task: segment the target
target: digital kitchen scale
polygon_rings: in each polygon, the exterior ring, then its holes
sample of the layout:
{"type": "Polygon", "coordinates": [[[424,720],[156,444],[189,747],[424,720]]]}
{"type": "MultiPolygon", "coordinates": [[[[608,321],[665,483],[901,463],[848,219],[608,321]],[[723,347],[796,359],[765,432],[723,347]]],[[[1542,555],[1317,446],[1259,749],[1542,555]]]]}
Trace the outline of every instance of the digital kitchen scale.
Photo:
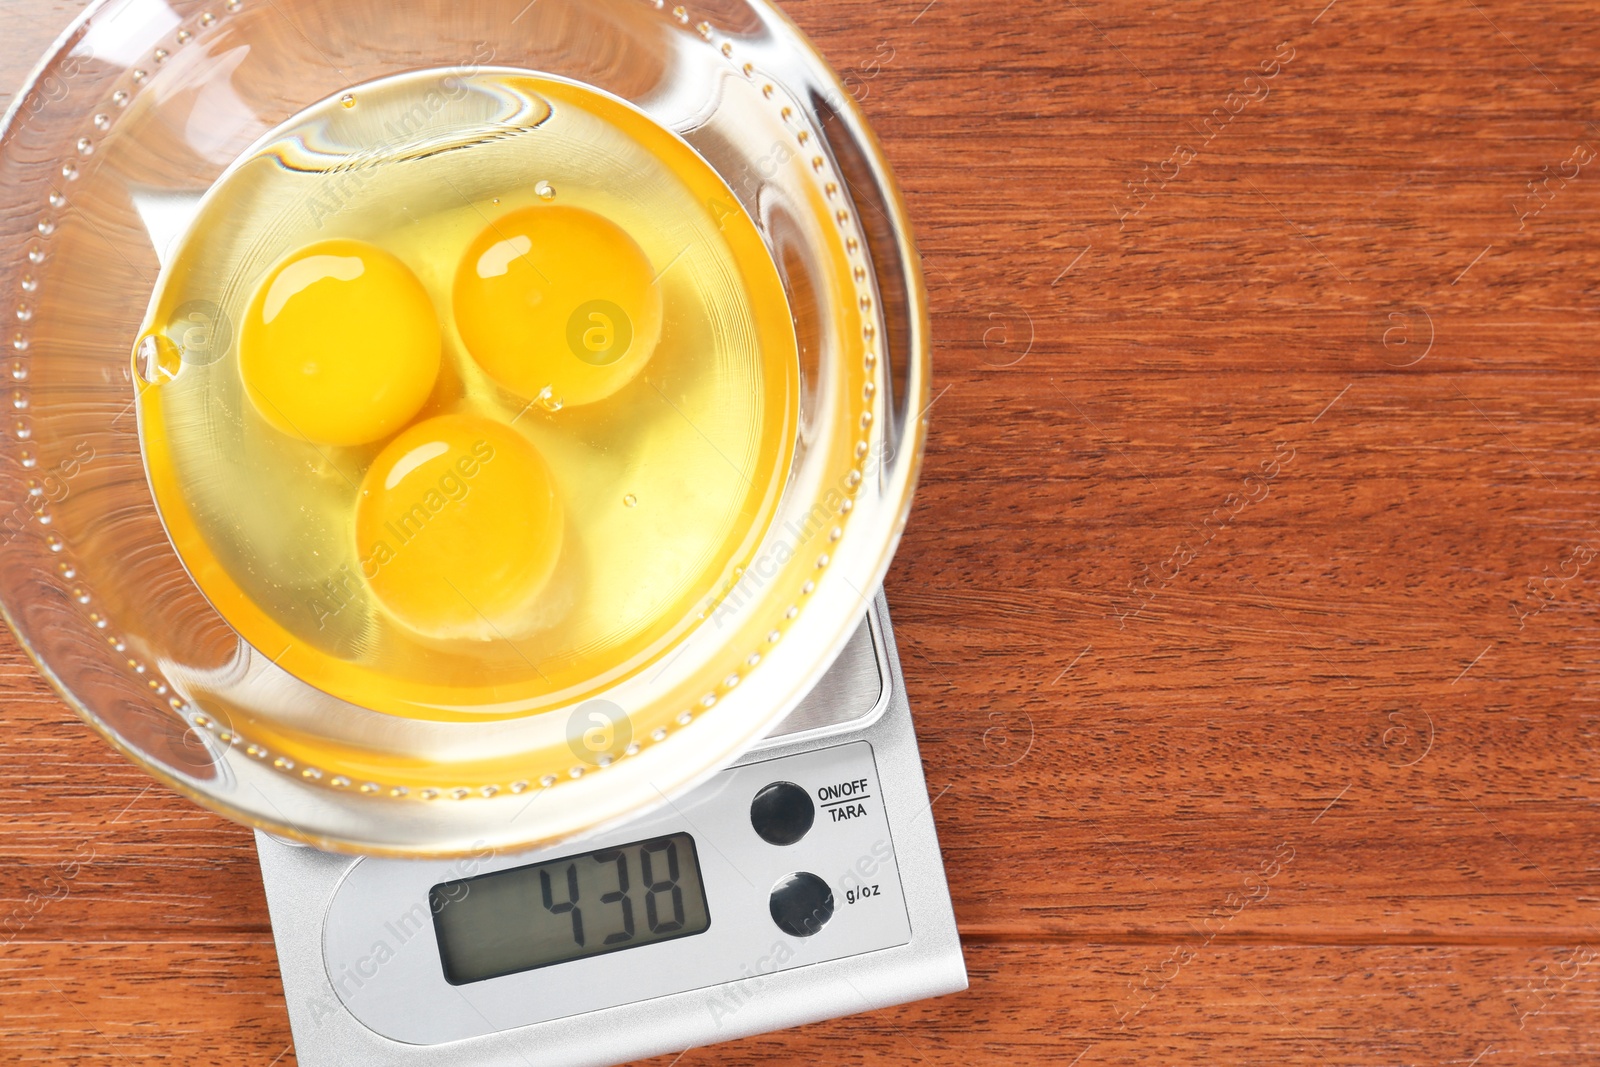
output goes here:
{"type": "Polygon", "coordinates": [[[257,843],[297,1056],[306,1067],[598,1067],[962,990],[966,972],[885,602],[880,593],[856,634],[811,694],[762,743],[729,768],[636,821],[544,850],[424,862],[334,855],[258,833],[257,843]]]}

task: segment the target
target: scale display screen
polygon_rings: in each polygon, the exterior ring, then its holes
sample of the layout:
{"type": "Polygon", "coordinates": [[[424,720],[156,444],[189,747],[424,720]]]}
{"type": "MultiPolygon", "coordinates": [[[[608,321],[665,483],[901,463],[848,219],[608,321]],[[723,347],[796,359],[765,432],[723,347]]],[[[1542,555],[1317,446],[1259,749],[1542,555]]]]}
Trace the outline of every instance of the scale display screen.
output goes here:
{"type": "Polygon", "coordinates": [[[710,927],[710,917],[694,840],[688,833],[680,833],[436,885],[428,892],[445,978],[451,985],[462,985],[568,961],[702,933],[710,927]]]}

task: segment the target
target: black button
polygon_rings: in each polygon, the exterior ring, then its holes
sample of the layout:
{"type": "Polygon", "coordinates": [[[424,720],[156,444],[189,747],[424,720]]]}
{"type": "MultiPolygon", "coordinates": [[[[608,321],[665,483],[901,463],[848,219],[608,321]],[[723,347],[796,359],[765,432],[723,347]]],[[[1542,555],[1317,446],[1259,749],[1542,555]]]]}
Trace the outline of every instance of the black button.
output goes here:
{"type": "Polygon", "coordinates": [[[769,905],[773,920],[782,931],[792,936],[807,937],[819,932],[834,913],[834,899],[828,884],[816,875],[806,872],[796,872],[781,879],[772,890],[769,905]]]}
{"type": "Polygon", "coordinates": [[[751,822],[756,832],[763,840],[776,845],[789,845],[801,840],[812,827],[815,815],[814,804],[809,794],[800,786],[790,782],[775,782],[764,787],[756,794],[751,807],[751,822]]]}

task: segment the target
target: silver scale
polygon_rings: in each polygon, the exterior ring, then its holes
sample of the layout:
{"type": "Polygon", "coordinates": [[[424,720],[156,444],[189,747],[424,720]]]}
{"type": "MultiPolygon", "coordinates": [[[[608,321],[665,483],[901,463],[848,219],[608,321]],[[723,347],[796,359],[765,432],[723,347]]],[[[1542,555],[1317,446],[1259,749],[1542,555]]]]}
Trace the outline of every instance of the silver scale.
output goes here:
{"type": "Polygon", "coordinates": [[[756,748],[697,788],[623,828],[535,852],[423,862],[333,855],[258,833],[257,844],[297,1056],[306,1067],[599,1067],[963,990],[968,981],[886,607],[881,592],[854,637],[808,697],[756,748]]]}

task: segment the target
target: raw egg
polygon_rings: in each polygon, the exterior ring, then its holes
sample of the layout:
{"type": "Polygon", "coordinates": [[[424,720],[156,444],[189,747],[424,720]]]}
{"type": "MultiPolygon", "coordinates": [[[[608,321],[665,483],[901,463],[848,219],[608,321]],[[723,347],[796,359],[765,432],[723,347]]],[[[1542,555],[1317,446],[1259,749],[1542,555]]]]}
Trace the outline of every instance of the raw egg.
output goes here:
{"type": "Polygon", "coordinates": [[[248,397],[265,420],[284,433],[331,445],[356,445],[381,439],[401,429],[418,411],[433,389],[441,363],[440,327],[427,291],[408,267],[392,254],[358,240],[337,239],[314,242],[294,252],[266,275],[251,300],[240,334],[239,366],[248,397]]]}
{"type": "Polygon", "coordinates": [[[486,227],[469,246],[457,268],[453,290],[454,315],[462,340],[475,361],[501,385],[526,399],[542,401],[547,408],[592,403],[614,394],[636,376],[656,347],[662,324],[662,296],[650,258],[622,228],[595,212],[571,206],[539,205],[507,213],[486,227]]]}
{"type": "Polygon", "coordinates": [[[383,448],[363,478],[356,502],[355,531],[362,572],[375,599],[401,625],[428,638],[489,640],[516,635],[516,627],[555,570],[563,539],[563,509],[542,456],[520,433],[504,423],[474,415],[450,414],[424,420],[406,429],[383,448]]]}

